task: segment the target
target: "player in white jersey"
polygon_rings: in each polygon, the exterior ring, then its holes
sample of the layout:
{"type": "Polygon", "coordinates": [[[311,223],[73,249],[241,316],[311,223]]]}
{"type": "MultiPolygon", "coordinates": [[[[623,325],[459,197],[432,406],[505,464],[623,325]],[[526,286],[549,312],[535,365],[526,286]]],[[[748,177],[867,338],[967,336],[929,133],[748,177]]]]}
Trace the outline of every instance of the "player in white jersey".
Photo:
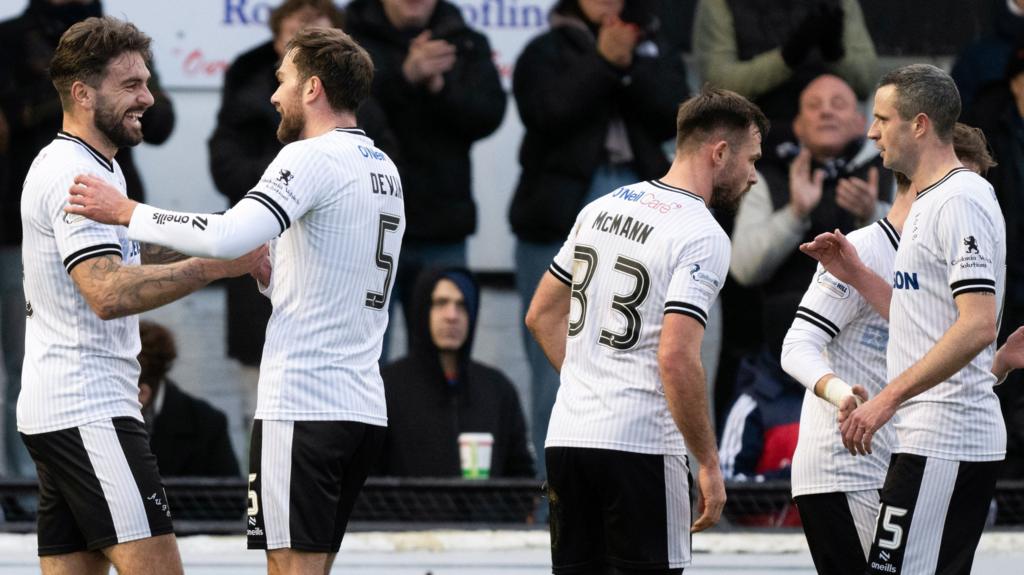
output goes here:
{"type": "Polygon", "coordinates": [[[708,206],[733,206],[757,179],[753,167],[767,122],[758,108],[735,93],[707,88],[680,107],[677,122],[676,157],[665,177],[620,188],[582,208],[570,235],[539,284],[525,322],[562,378],[545,442],[554,570],[556,574],[613,572],[678,573],[691,562],[688,532],[704,530],[717,522],[726,497],[710,422],[699,351],[708,312],[727,274],[730,250],[728,238],[712,217],[708,206]],[[704,498],[702,515],[691,525],[687,452],[700,462],[698,487],[704,498]]]}
{"type": "Polygon", "coordinates": [[[888,384],[880,393],[852,411],[849,401],[839,412],[844,444],[855,454],[870,453],[874,434],[899,410],[899,418],[894,423],[897,442],[883,488],[874,541],[868,559],[868,573],[969,573],[994,490],[997,467],[1005,452],[1005,428],[992,386],[996,379],[991,372],[1005,268],[1005,228],[991,185],[962,166],[952,148],[952,134],[959,109],[959,96],[949,76],[929,65],[910,65],[884,75],[875,96],[874,121],[868,135],[879,145],[887,167],[908,175],[918,190],[906,221],[894,264],[887,359],[888,384]]]}
{"type": "Polygon", "coordinates": [[[63,212],[68,189],[77,173],[91,173],[120,196],[125,196],[125,178],[113,157],[119,148],[138,144],[142,139],[140,117],[154,100],[147,88],[150,39],[132,25],[112,18],[89,18],[64,32],[50,66],[50,76],[60,96],[64,114],[63,129],[36,157],[25,179],[21,202],[26,313],[26,353],[17,411],[18,429],[36,465],[39,480],[38,549],[42,573],[107,573],[112,562],[119,573],[180,573],[182,569],[172,531],[170,512],[140,411],[138,392],[140,338],[136,314],[182,297],[216,279],[246,273],[259,262],[257,253],[235,262],[192,259],[168,263],[181,257],[157,246],[140,246],[119,228],[100,224],[63,212]]]}
{"type": "MultiPolygon", "coordinates": [[[[853,390],[845,379],[862,385],[868,396],[877,395],[886,384],[885,355],[888,338],[888,298],[883,313],[856,288],[861,284],[842,269],[833,274],[831,268],[821,265],[802,301],[783,348],[782,364],[789,374],[808,387],[801,415],[800,439],[793,460],[792,489],[815,565],[819,573],[863,574],[874,530],[879,500],[878,491],[883,485],[895,434],[890,426],[883,427],[872,441],[872,453],[860,458],[851,457],[843,445],[837,422],[839,408],[844,401],[852,401],[853,390]]],[[[908,179],[897,173],[898,190],[894,205],[885,219],[849,235],[850,249],[865,255],[862,265],[866,272],[888,277],[892,272],[901,229],[915,197],[908,179]]],[[[980,174],[993,165],[980,131],[958,123],[952,139],[958,159],[980,174]]],[[[813,256],[822,257],[818,246],[805,244],[802,248],[813,256]]]]}
{"type": "Polygon", "coordinates": [[[249,548],[267,550],[269,572],[318,573],[328,572],[344,535],[350,511],[381,446],[387,421],[384,390],[378,368],[393,275],[405,226],[402,186],[395,165],[355,125],[355,111],[369,93],[374,68],[367,53],[339,29],[309,28],[293,37],[277,74],[280,86],[271,99],[282,115],[278,136],[286,145],[246,197],[223,215],[168,212],[124,199],[101,182],[89,177],[78,178],[68,212],[127,226],[129,237],[161,244],[188,253],[226,258],[272,240],[267,272],[257,276],[273,305],[261,367],[256,417],[250,454],[249,548]]]}

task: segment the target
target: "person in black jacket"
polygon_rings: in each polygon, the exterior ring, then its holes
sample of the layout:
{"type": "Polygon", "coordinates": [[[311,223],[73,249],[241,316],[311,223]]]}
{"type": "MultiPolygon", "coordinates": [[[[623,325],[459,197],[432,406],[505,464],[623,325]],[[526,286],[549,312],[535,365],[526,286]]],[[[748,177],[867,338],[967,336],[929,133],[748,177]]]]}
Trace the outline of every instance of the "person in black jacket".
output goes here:
{"type": "MultiPolygon", "coordinates": [[[[286,0],[270,14],[269,25],[273,35],[272,39],[240,55],[226,71],[220,108],[215,129],[208,143],[211,175],[218,190],[233,206],[258,182],[264,171],[283,146],[276,136],[281,117],[269,99],[279,85],[275,74],[286,45],[297,32],[308,26],[342,27],[343,15],[330,0],[286,0]]],[[[257,291],[251,278],[234,278],[227,281],[227,354],[253,369],[259,365],[267,325],[271,312],[269,300],[257,291]]],[[[396,145],[381,109],[370,99],[357,112],[358,123],[376,143],[398,163],[396,145]]]]}
{"type": "MultiPolygon", "coordinates": [[[[518,240],[516,250],[516,285],[525,311],[536,286],[566,236],[582,206],[620,186],[640,180],[661,177],[670,165],[661,144],[675,135],[675,115],[679,104],[689,96],[682,54],[671,49],[658,32],[658,23],[650,11],[624,12],[623,2],[616,8],[595,0],[560,0],[550,15],[550,30],[531,40],[517,61],[513,81],[515,100],[526,131],[520,150],[521,176],[510,209],[510,223],[518,240]]],[[[543,453],[543,444],[559,379],[524,327],[523,338],[531,368],[531,429],[536,453],[543,453]]],[[[543,457],[537,464],[543,470],[543,457]]]]}
{"type": "MultiPolygon", "coordinates": [[[[1024,241],[1024,43],[1011,52],[1005,71],[1005,78],[980,90],[973,107],[965,111],[964,122],[979,127],[984,133],[998,164],[984,175],[993,186],[1005,219],[1007,252],[1005,297],[998,343],[1002,345],[1013,331],[1024,322],[1024,250],[1018,249],[1024,241]]],[[[1007,430],[1007,454],[999,476],[1006,479],[1024,479],[1024,373],[1018,372],[1010,375],[1006,383],[995,388],[1000,399],[1007,430]]]]}
{"type": "Polygon", "coordinates": [[[530,451],[522,409],[514,386],[502,373],[470,358],[479,307],[479,287],[471,273],[463,268],[426,269],[418,278],[413,291],[410,324],[412,334],[408,355],[384,367],[381,373],[385,387],[388,417],[388,426],[384,450],[375,471],[376,475],[415,477],[443,477],[461,475],[458,439],[461,433],[475,432],[490,433],[494,437],[490,477],[534,477],[534,459],[530,451]]]}
{"type": "MultiPolygon", "coordinates": [[[[410,289],[422,267],[466,264],[466,238],[476,230],[476,206],[472,196],[470,153],[472,144],[495,131],[502,121],[507,101],[487,38],[467,26],[457,6],[443,0],[353,0],[346,9],[347,29],[370,54],[376,68],[372,95],[381,105],[397,140],[401,154],[399,169],[402,177],[407,225],[391,301],[399,301],[407,318],[410,310],[410,289]]],[[[382,358],[387,358],[387,336],[382,358]]]]}
{"type": "Polygon", "coordinates": [[[143,416],[150,435],[150,445],[163,477],[240,477],[240,469],[232,448],[225,414],[205,401],[187,394],[166,377],[177,355],[175,342],[172,335],[164,326],[142,319],[139,323],[141,348],[138,358],[141,368],[139,385],[143,416]]]}

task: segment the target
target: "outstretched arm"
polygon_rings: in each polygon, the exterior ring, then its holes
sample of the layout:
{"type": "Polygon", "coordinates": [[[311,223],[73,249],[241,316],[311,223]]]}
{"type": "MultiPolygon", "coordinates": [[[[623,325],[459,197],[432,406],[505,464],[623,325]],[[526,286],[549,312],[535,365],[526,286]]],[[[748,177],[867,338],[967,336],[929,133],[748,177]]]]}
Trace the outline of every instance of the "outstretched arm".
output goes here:
{"type": "Polygon", "coordinates": [[[79,175],[70,191],[69,204],[63,209],[68,213],[81,215],[100,223],[128,226],[131,238],[144,242],[165,246],[190,255],[225,259],[239,257],[257,248],[284,231],[283,217],[270,207],[249,196],[223,214],[199,214],[160,210],[125,197],[114,187],[102,179],[87,175],[79,175]]]}
{"type": "Polygon", "coordinates": [[[996,304],[994,294],[990,293],[967,292],[954,297],[958,312],[957,319],[925,356],[890,382],[877,396],[855,410],[841,425],[844,445],[854,454],[871,453],[871,439],[877,430],[889,420],[900,405],[950,377],[963,368],[979,353],[996,339],[996,304]]]}
{"type": "Polygon", "coordinates": [[[825,269],[835,277],[856,289],[884,319],[888,320],[892,291],[890,284],[864,264],[855,248],[841,231],[837,230],[820,234],[811,241],[800,245],[800,250],[820,262],[825,269]]]}
{"type": "Polygon", "coordinates": [[[77,287],[92,309],[100,318],[106,320],[136,314],[156,308],[181,298],[203,287],[216,279],[241,275],[250,272],[263,250],[256,250],[238,259],[226,261],[191,258],[174,264],[137,266],[123,264],[120,256],[102,255],[83,261],[70,270],[70,274],[77,287]]]}

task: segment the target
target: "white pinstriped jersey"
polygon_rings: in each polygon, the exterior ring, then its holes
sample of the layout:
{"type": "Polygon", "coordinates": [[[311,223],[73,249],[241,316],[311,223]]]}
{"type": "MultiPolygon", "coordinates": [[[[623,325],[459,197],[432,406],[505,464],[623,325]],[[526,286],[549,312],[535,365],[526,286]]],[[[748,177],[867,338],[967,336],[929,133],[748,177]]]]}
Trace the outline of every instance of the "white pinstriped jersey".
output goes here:
{"type": "Polygon", "coordinates": [[[126,415],[142,421],[138,399],[139,365],[136,358],[140,348],[138,320],[135,315],[104,321],[93,312],[70,276],[71,269],[92,258],[105,255],[118,255],[124,264],[139,265],[139,245],[127,238],[126,228],[101,224],[62,212],[75,176],[86,173],[99,177],[124,192],[125,184],[121,168],[77,137],[62,132],[37,155],[26,177],[21,199],[23,235],[24,288],[27,314],[24,367],[17,409],[18,430],[29,435],[79,426],[97,420],[126,415]]]}
{"type": "Polygon", "coordinates": [[[651,180],[620,188],[583,207],[568,238],[551,265],[550,272],[572,288],[569,328],[560,386],[549,425],[545,446],[591,447],[654,454],[685,454],[684,441],[670,414],[660,376],[657,353],[665,313],[688,314],[703,325],[727,273],[730,254],[729,240],[698,195],[651,180]]]}
{"type": "Polygon", "coordinates": [[[260,372],[256,418],[267,420],[344,420],[386,426],[386,404],[378,364],[388,317],[388,303],[405,227],[403,192],[396,166],[360,129],[339,129],[285,146],[266,170],[260,182],[245,196],[263,204],[278,218],[282,233],[271,245],[272,273],[270,292],[273,310],[269,321],[260,372]]]}
{"type": "MultiPolygon", "coordinates": [[[[807,387],[801,412],[798,444],[793,457],[791,480],[793,496],[823,493],[848,492],[881,488],[884,482],[895,432],[892,425],[883,426],[872,439],[872,455],[853,457],[843,445],[839,429],[837,408],[826,400],[815,396],[813,389],[818,379],[827,374],[827,369],[852,385],[862,384],[872,398],[887,384],[885,364],[889,325],[856,290],[834,277],[819,264],[817,271],[801,301],[787,339],[800,340],[802,331],[818,331],[831,339],[825,347],[822,368],[797,379],[807,387]]],[[[887,220],[883,219],[867,227],[856,230],[848,236],[865,264],[880,277],[890,277],[900,236],[887,220]]],[[[811,341],[818,334],[809,334],[806,340],[811,341]]]]}
{"type": "MultiPolygon", "coordinates": [[[[993,294],[999,314],[1004,292],[1006,244],[1004,219],[991,186],[981,176],[960,167],[919,193],[908,215],[894,265],[888,353],[888,377],[890,381],[922,359],[959,317],[954,297],[966,293],[977,292],[993,294]]],[[[900,417],[895,426],[899,452],[960,461],[986,461],[1003,459],[1005,453],[1006,433],[998,400],[992,389],[996,378],[990,371],[995,349],[994,343],[980,353],[966,366],[947,380],[905,402],[898,411],[900,417]]]]}

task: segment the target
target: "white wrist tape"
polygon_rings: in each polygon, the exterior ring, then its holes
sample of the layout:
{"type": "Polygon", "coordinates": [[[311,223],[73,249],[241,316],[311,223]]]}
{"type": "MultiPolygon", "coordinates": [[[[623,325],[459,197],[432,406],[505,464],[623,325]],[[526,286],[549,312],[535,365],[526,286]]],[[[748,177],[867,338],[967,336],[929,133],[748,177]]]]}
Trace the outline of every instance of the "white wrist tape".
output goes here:
{"type": "Polygon", "coordinates": [[[844,399],[849,396],[853,396],[858,406],[862,403],[861,399],[854,394],[851,386],[841,379],[837,377],[833,377],[827,381],[824,390],[824,398],[838,408],[844,399]]]}

